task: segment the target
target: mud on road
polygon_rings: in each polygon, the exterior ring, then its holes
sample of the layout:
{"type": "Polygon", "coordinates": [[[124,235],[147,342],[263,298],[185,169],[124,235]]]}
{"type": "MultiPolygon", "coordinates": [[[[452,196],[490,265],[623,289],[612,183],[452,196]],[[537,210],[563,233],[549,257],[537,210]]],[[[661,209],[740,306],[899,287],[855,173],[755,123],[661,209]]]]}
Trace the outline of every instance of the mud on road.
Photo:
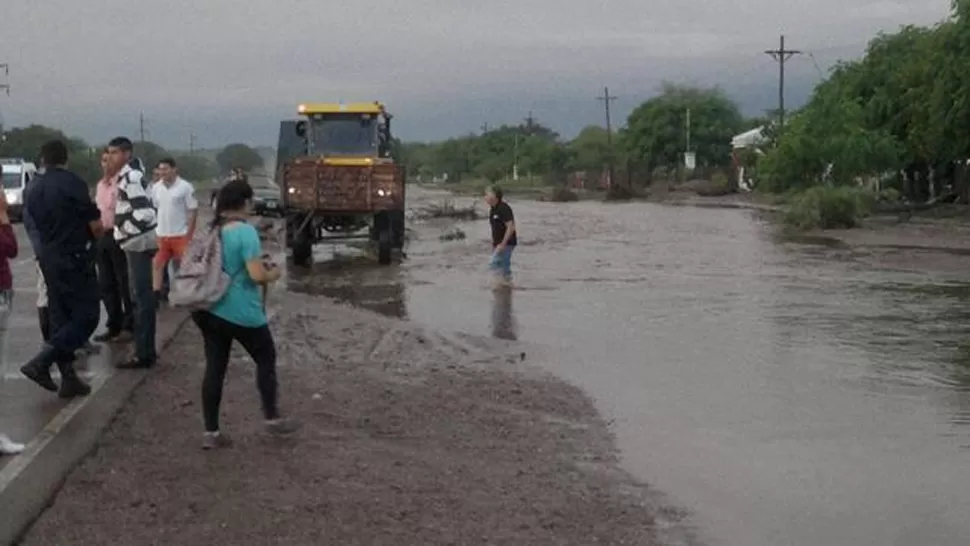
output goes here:
{"type": "Polygon", "coordinates": [[[51,508],[36,522],[23,545],[211,545],[282,544],[293,545],[578,544],[657,544],[659,528],[679,515],[660,510],[648,491],[617,469],[611,434],[581,391],[530,368],[529,355],[503,341],[431,333],[411,324],[302,295],[281,294],[272,327],[280,349],[280,379],[283,408],[304,425],[294,439],[276,443],[263,435],[251,362],[236,348],[224,398],[223,428],[236,441],[232,449],[202,453],[199,392],[202,370],[201,340],[194,325],[184,329],[155,372],[108,431],[99,449],[72,474],[51,508]]]}

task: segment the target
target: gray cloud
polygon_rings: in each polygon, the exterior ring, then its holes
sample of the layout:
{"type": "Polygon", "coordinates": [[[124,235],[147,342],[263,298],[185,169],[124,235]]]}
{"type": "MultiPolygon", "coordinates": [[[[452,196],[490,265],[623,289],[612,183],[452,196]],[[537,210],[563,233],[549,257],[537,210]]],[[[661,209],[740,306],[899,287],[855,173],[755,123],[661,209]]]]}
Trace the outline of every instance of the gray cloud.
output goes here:
{"type": "Polygon", "coordinates": [[[273,144],[278,119],[293,116],[297,103],[307,100],[384,100],[396,114],[399,135],[408,138],[439,138],[475,130],[483,123],[515,122],[529,112],[566,134],[602,120],[601,104],[593,98],[607,83],[620,98],[615,105],[619,121],[664,80],[723,85],[751,114],[774,104],[775,67],[761,51],[774,46],[781,31],[789,35],[789,45],[814,54],[791,62],[790,103],[799,103],[823,70],[840,57],[856,55],[873,34],[907,23],[926,24],[942,19],[948,12],[948,0],[770,2],[766,0],[664,0],[650,3],[632,0],[421,0],[399,1],[357,0],[337,5],[299,0],[214,0],[157,2],[140,0],[6,0],[0,22],[0,62],[11,63],[12,97],[0,99],[7,125],[42,122],[97,141],[118,133],[137,134],[139,112],[146,113],[151,138],[169,145],[182,144],[193,131],[202,144],[218,145],[230,139],[273,144]]]}

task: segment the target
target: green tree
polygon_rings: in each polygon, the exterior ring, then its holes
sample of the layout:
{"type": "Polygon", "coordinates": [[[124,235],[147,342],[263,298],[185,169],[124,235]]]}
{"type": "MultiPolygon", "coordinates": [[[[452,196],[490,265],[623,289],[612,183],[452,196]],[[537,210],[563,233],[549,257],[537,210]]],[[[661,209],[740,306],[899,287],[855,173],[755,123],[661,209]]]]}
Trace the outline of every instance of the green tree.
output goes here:
{"type": "Polygon", "coordinates": [[[572,155],[571,168],[574,170],[599,171],[609,166],[610,154],[609,137],[605,128],[598,126],[586,126],[567,146],[572,155]]]}
{"type": "Polygon", "coordinates": [[[235,168],[239,168],[246,172],[250,172],[264,166],[264,161],[262,156],[254,149],[242,143],[234,143],[228,145],[216,155],[216,161],[222,172],[228,172],[235,168]]]}
{"type": "Polygon", "coordinates": [[[4,138],[0,144],[0,157],[22,158],[28,161],[35,161],[43,144],[52,140],[61,140],[67,145],[69,156],[69,168],[89,183],[95,183],[100,177],[100,155],[98,150],[90,147],[84,140],[69,137],[59,130],[41,125],[34,124],[26,127],[14,128],[4,134],[4,138]]]}
{"type": "Polygon", "coordinates": [[[660,94],[637,107],[629,116],[625,133],[626,152],[630,154],[631,160],[650,171],[658,167],[673,168],[680,164],[686,146],[688,110],[690,113],[690,126],[691,148],[696,154],[696,162],[699,167],[724,165],[730,162],[731,138],[740,132],[744,121],[736,104],[717,88],[706,89],[668,84],[663,85],[660,94]]]}
{"type": "Polygon", "coordinates": [[[175,158],[181,176],[195,183],[206,183],[219,175],[219,168],[214,162],[202,156],[196,155],[180,155],[175,158]]]}

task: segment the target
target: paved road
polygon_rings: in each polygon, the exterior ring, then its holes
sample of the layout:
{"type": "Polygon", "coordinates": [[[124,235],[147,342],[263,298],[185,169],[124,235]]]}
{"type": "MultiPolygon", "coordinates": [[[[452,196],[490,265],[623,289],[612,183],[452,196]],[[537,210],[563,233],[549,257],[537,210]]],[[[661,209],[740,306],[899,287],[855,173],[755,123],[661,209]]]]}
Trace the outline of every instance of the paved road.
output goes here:
{"type": "MultiPolygon", "coordinates": [[[[0,359],[0,429],[17,441],[28,443],[66,404],[51,393],[44,391],[20,375],[18,368],[38,350],[41,340],[36,311],[36,273],[35,260],[26,235],[21,224],[16,224],[15,230],[20,246],[20,254],[12,263],[15,295],[14,300],[14,309],[8,324],[7,347],[0,359]]],[[[106,373],[109,352],[106,348],[101,354],[89,357],[78,365],[83,376],[92,381],[96,375],[106,373]]],[[[1,458],[0,468],[11,459],[1,458]]]]}

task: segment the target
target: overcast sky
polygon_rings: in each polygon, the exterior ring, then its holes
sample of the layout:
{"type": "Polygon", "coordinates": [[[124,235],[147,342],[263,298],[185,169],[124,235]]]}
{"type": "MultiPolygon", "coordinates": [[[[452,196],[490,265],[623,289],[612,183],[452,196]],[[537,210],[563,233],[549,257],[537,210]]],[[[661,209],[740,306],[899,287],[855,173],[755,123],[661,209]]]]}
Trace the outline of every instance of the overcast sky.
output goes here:
{"type": "Polygon", "coordinates": [[[798,105],[824,69],[840,58],[858,55],[867,40],[880,30],[894,31],[901,24],[930,24],[946,17],[950,0],[814,0],[806,3],[763,0],[356,0],[338,3],[303,0],[3,0],[0,15],[0,61],[10,64],[11,97],[0,96],[0,111],[7,127],[33,123],[52,125],[97,143],[119,133],[138,137],[139,112],[144,112],[149,138],[171,147],[187,147],[190,132],[197,135],[197,146],[218,146],[230,140],[275,145],[278,120],[292,117],[299,101],[383,100],[395,115],[396,135],[406,139],[437,139],[477,130],[484,123],[515,122],[530,113],[567,136],[587,124],[603,122],[602,103],[593,98],[609,84],[618,124],[664,80],[725,87],[750,114],[775,105],[778,67],[761,51],[777,46],[779,34],[785,33],[789,47],[812,53],[793,60],[789,65],[789,104],[798,105]]]}

